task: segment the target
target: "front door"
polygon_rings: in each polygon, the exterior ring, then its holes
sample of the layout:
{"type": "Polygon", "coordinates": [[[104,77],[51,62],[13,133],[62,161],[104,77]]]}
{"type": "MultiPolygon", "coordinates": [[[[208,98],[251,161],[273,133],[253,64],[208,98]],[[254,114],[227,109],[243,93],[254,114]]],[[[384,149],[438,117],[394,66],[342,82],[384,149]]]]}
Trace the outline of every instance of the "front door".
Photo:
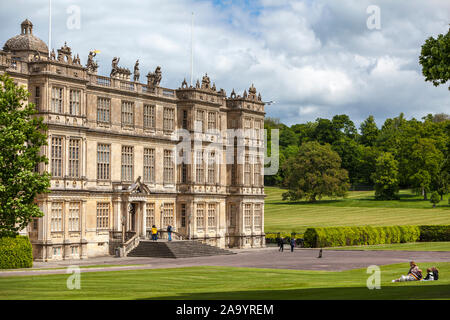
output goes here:
{"type": "Polygon", "coordinates": [[[130,203],[130,231],[136,232],[136,204],[132,203],[131,205],[130,203]]]}

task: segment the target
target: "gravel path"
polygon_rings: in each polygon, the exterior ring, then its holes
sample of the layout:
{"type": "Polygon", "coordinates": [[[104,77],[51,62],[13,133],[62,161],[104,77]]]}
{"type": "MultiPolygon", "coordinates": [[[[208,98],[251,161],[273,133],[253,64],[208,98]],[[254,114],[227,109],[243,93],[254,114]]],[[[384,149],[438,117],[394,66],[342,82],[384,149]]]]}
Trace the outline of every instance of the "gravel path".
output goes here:
{"type": "MultiPolygon", "coordinates": [[[[50,274],[65,274],[67,266],[98,266],[90,268],[81,268],[81,272],[89,272],[169,268],[199,266],[222,266],[282,269],[336,271],[352,269],[365,268],[371,265],[382,265],[398,263],[407,263],[412,260],[416,261],[419,265],[424,262],[450,262],[450,252],[397,251],[364,251],[324,250],[322,259],[317,258],[319,249],[296,249],[292,254],[287,247],[284,252],[278,252],[278,248],[270,247],[265,249],[233,250],[238,254],[230,255],[176,259],[153,258],[136,258],[128,257],[124,258],[106,257],[91,258],[86,260],[71,260],[52,262],[35,262],[32,270],[28,269],[9,271],[0,271],[0,277],[11,276],[41,275],[50,274]],[[46,271],[49,268],[60,268],[46,271]],[[100,265],[109,265],[104,267],[100,265]]],[[[424,263],[423,270],[428,266],[424,263]]]]}

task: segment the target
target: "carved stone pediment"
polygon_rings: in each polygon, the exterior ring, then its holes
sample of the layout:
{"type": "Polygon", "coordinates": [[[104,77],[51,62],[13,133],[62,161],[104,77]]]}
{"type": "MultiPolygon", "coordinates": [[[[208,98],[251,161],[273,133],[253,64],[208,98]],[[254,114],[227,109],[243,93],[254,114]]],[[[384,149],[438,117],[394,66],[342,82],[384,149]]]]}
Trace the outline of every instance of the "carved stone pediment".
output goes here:
{"type": "Polygon", "coordinates": [[[138,177],[137,181],[131,185],[130,186],[127,191],[131,194],[129,195],[146,195],[150,194],[150,190],[145,184],[141,182],[141,177],[138,177]]]}

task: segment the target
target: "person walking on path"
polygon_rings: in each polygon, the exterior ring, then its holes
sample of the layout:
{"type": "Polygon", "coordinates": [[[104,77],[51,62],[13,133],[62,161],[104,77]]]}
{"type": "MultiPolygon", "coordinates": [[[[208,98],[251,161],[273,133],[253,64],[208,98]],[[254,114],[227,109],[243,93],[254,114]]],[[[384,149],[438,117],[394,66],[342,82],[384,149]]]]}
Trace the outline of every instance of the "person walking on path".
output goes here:
{"type": "Polygon", "coordinates": [[[282,252],[284,251],[284,239],[282,238],[280,238],[280,246],[279,251],[282,252]]]}
{"type": "Polygon", "coordinates": [[[167,228],[168,236],[168,241],[172,241],[172,226],[170,225],[169,224],[167,228]]]}
{"type": "Polygon", "coordinates": [[[292,253],[294,251],[295,243],[295,238],[292,238],[290,242],[291,250],[292,253]]]}
{"type": "Polygon", "coordinates": [[[152,239],[153,241],[157,241],[157,232],[158,232],[156,227],[157,226],[153,225],[151,230],[152,234],[152,239]]]}

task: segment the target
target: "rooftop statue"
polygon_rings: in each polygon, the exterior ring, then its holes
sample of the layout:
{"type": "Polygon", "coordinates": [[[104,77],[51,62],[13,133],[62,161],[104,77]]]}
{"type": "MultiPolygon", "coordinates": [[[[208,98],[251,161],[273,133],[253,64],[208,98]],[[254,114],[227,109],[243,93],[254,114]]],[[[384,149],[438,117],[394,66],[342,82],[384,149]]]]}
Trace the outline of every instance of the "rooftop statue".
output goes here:
{"type": "Polygon", "coordinates": [[[112,68],[110,76],[112,78],[118,78],[123,79],[129,81],[130,79],[131,72],[130,70],[126,68],[122,68],[118,66],[120,59],[121,58],[115,57],[114,58],[112,61],[112,68]]]}
{"type": "Polygon", "coordinates": [[[118,73],[119,71],[118,64],[120,60],[120,58],[116,57],[114,57],[112,61],[112,69],[110,75],[110,77],[115,77],[118,73]]]}
{"type": "Polygon", "coordinates": [[[160,66],[157,66],[154,73],[149,72],[147,76],[148,80],[148,86],[153,87],[158,87],[162,79],[162,75],[161,68],[160,66]]]}
{"type": "Polygon", "coordinates": [[[93,73],[97,73],[98,67],[97,61],[96,63],[94,60],[94,56],[95,58],[96,54],[94,51],[90,51],[88,57],[87,64],[86,66],[88,70],[88,72],[93,73]]]}
{"type": "Polygon", "coordinates": [[[207,72],[204,77],[203,75],[201,88],[204,89],[210,89],[210,79],[207,74],[207,72]]]}
{"type": "Polygon", "coordinates": [[[137,60],[135,64],[134,71],[134,80],[135,82],[139,82],[140,75],[139,68],[139,60],[137,60]]]}

